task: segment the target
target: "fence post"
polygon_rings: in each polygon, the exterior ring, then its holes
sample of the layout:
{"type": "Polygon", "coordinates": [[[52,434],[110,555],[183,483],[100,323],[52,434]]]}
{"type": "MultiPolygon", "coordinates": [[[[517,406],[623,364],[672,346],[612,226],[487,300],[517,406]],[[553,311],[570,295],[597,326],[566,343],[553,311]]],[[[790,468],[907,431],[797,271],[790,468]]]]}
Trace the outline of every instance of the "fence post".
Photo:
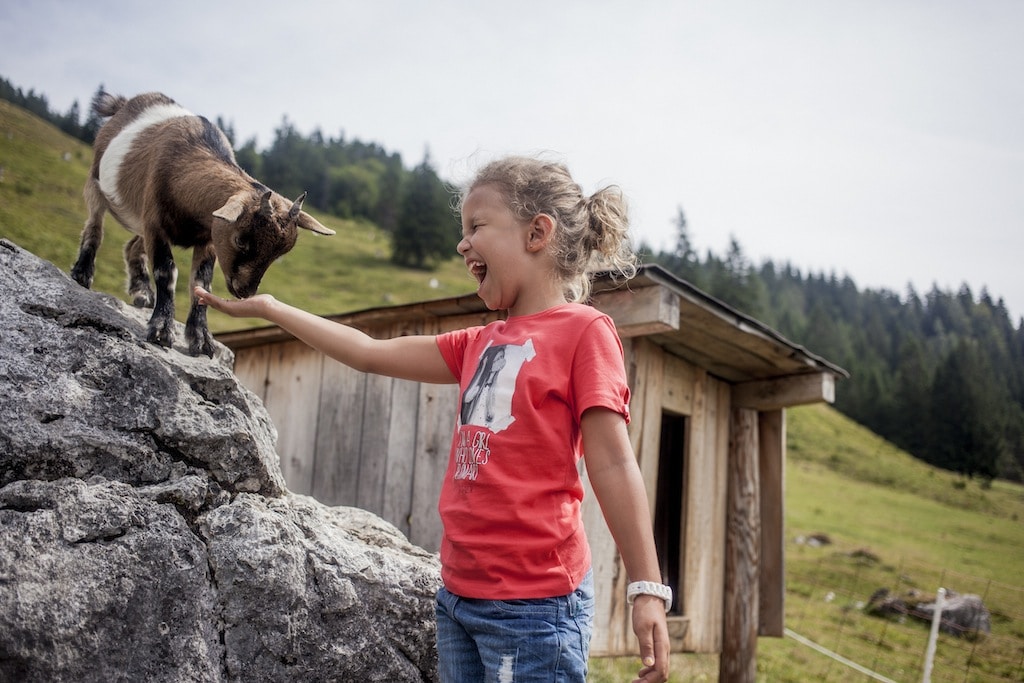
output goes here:
{"type": "Polygon", "coordinates": [[[935,606],[932,619],[930,634],[927,646],[924,666],[922,678],[922,683],[930,683],[933,661],[935,653],[938,634],[946,591],[944,588],[940,587],[937,591],[935,606]]]}

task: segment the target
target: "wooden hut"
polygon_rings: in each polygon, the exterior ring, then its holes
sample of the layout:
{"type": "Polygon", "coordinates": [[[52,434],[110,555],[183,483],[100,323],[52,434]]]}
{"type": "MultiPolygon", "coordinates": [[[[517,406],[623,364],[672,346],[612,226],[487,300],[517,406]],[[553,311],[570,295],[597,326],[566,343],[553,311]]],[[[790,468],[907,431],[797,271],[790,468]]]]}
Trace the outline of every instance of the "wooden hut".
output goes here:
{"type": "MultiPolygon", "coordinates": [[[[753,680],[757,636],[783,636],[784,576],[783,510],[786,406],[833,401],[835,382],[845,371],[656,266],[646,266],[626,285],[598,279],[592,304],[612,317],[622,338],[632,397],[629,433],[647,487],[664,579],[676,589],[676,600],[669,617],[673,652],[721,653],[722,679],[753,680]]],[[[379,514],[428,551],[438,549],[441,531],[436,505],[447,460],[457,401],[457,387],[421,384],[362,374],[325,357],[274,326],[218,335],[235,353],[235,372],[243,383],[262,398],[279,432],[278,450],[289,489],[312,496],[327,504],[356,506],[379,514]]],[[[593,555],[598,615],[591,649],[596,656],[636,652],[625,595],[627,578],[596,501],[588,489],[583,511],[593,555]]],[[[380,338],[412,334],[430,334],[488,322],[497,318],[475,294],[331,317],[380,338]]]]}

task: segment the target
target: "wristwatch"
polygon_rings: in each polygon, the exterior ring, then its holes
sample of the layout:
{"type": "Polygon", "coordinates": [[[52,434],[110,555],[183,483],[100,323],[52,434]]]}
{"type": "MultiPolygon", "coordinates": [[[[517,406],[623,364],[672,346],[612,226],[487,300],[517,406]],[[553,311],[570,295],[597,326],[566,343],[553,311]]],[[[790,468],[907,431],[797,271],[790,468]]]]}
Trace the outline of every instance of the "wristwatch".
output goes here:
{"type": "Polygon", "coordinates": [[[650,595],[664,600],[666,613],[671,609],[673,598],[673,593],[670,586],[650,581],[630,582],[627,587],[626,598],[627,604],[632,605],[637,595],[650,595]]]}

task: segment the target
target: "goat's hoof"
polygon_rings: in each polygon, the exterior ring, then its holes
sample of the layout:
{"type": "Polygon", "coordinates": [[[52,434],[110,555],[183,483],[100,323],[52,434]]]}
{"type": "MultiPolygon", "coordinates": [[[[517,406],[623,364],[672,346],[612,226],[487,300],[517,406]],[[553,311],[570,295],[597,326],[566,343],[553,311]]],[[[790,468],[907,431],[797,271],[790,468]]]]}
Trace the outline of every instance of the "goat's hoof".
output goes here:
{"type": "Polygon", "coordinates": [[[190,340],[189,349],[190,355],[194,356],[205,355],[212,359],[214,355],[214,349],[211,342],[208,338],[203,340],[190,340]]]}
{"type": "Polygon", "coordinates": [[[153,292],[143,291],[141,292],[134,292],[130,293],[133,306],[141,308],[153,308],[153,292]]]}
{"type": "Polygon", "coordinates": [[[93,281],[93,272],[76,264],[70,272],[71,278],[84,288],[90,289],[93,281]]]}
{"type": "Polygon", "coordinates": [[[190,354],[194,356],[205,355],[211,358],[214,356],[213,337],[208,328],[203,309],[193,308],[186,325],[185,334],[190,354]]]}
{"type": "Polygon", "coordinates": [[[173,331],[168,327],[151,327],[147,336],[147,341],[166,348],[172,347],[173,343],[173,331]]]}

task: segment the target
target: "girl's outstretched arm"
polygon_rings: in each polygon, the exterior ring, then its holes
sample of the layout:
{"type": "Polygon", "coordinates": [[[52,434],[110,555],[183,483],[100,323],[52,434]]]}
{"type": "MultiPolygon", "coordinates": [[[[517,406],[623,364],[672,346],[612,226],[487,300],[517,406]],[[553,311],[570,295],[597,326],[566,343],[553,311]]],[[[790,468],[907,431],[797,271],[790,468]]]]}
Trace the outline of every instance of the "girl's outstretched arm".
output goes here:
{"type": "Polygon", "coordinates": [[[261,318],[279,326],[310,346],[357,370],[415,381],[442,384],[454,383],[455,379],[444,360],[433,336],[417,335],[378,340],[352,327],[335,322],[283,303],[266,293],[242,300],[225,300],[197,286],[194,293],[200,303],[232,316],[261,318]]]}
{"type": "MultiPolygon", "coordinates": [[[[643,581],[662,582],[654,540],[647,495],[628,436],[625,420],[621,414],[604,408],[590,408],[583,413],[581,425],[587,473],[607,524],[621,555],[630,582],[643,581]]],[[[640,594],[635,599],[632,609],[633,629],[638,639],[643,667],[634,681],[645,683],[662,683],[668,678],[670,644],[668,637],[665,603],[662,599],[640,594]]]]}

